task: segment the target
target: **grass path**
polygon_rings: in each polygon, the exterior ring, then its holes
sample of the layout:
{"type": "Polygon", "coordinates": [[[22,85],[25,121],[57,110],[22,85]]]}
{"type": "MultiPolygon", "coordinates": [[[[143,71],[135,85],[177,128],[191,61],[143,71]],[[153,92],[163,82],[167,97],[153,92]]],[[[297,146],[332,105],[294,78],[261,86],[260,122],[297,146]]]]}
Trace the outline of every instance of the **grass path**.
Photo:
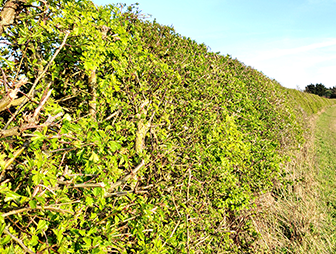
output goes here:
{"type": "Polygon", "coordinates": [[[318,172],[318,176],[320,195],[321,208],[323,212],[326,212],[325,225],[325,230],[329,237],[329,246],[333,246],[332,253],[336,253],[336,106],[328,108],[324,113],[322,113],[319,117],[316,123],[315,141],[316,149],[316,165],[318,172]]]}

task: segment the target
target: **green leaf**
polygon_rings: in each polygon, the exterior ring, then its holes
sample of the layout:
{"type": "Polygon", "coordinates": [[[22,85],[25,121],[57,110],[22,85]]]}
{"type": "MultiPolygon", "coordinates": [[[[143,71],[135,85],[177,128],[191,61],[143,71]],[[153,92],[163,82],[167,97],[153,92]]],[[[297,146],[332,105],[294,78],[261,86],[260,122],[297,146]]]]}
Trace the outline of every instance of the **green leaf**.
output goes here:
{"type": "Polygon", "coordinates": [[[26,38],[19,38],[18,40],[18,44],[24,44],[26,42],[26,38]]]}
{"type": "Polygon", "coordinates": [[[43,141],[45,139],[45,135],[43,133],[36,131],[35,133],[34,131],[34,135],[31,140],[35,143],[41,141],[43,141]]]}
{"type": "Polygon", "coordinates": [[[109,150],[112,152],[114,152],[120,149],[121,147],[122,146],[118,143],[114,141],[110,142],[109,143],[109,150]]]}
{"type": "Polygon", "coordinates": [[[63,117],[63,121],[66,121],[71,122],[72,120],[71,116],[69,116],[71,115],[67,113],[67,115],[66,113],[63,117]]]}
{"type": "Polygon", "coordinates": [[[97,163],[99,160],[99,156],[94,152],[93,151],[89,159],[89,160],[95,163],[97,163]]]}
{"type": "Polygon", "coordinates": [[[43,231],[47,229],[48,227],[47,221],[41,220],[38,222],[37,229],[36,228],[37,231],[42,230],[43,231]]]}
{"type": "Polygon", "coordinates": [[[94,201],[91,197],[87,196],[86,199],[86,203],[88,206],[92,206],[94,202],[94,201]]]}
{"type": "Polygon", "coordinates": [[[30,241],[30,245],[35,246],[38,244],[38,239],[40,238],[36,235],[33,235],[30,241]]]}
{"type": "Polygon", "coordinates": [[[65,230],[65,228],[61,227],[58,229],[53,229],[53,231],[57,238],[58,243],[60,243],[62,241],[63,237],[63,233],[65,230]]]}
{"type": "Polygon", "coordinates": [[[7,202],[11,200],[17,200],[23,197],[23,196],[20,195],[12,191],[8,190],[5,194],[6,197],[5,197],[4,201],[7,202]]]}
{"type": "Polygon", "coordinates": [[[7,244],[9,241],[10,243],[11,237],[7,235],[5,237],[0,240],[0,246],[3,245],[7,244]]]}
{"type": "Polygon", "coordinates": [[[91,247],[91,239],[87,237],[84,237],[83,240],[86,244],[86,247],[91,247]]]}
{"type": "MultiPolygon", "coordinates": [[[[0,236],[2,235],[4,228],[5,230],[6,224],[5,223],[1,223],[0,226],[0,236]]],[[[0,216],[2,217],[1,214],[0,216]]]]}
{"type": "Polygon", "coordinates": [[[31,200],[30,199],[29,204],[32,209],[36,208],[37,204],[37,201],[35,200],[31,200]]]}

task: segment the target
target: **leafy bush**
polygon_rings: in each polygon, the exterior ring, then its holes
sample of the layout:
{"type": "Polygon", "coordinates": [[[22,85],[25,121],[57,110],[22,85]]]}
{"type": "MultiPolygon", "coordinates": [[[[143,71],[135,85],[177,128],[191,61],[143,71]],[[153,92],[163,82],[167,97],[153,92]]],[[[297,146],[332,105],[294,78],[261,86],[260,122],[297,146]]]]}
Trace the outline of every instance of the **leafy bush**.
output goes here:
{"type": "Polygon", "coordinates": [[[330,106],[334,104],[334,101],[321,97],[320,96],[308,93],[304,93],[294,89],[286,89],[289,97],[290,102],[293,106],[299,110],[298,115],[303,115],[301,116],[307,117],[320,111],[324,108],[330,106]]]}
{"type": "MultiPolygon", "coordinates": [[[[0,231],[1,237],[0,248],[1,253],[43,252],[62,253],[153,252],[157,253],[218,252],[253,252],[252,244],[258,236],[251,223],[251,210],[254,206],[254,199],[260,194],[272,190],[273,182],[282,179],[281,163],[287,160],[286,151],[295,148],[302,139],[302,129],[298,123],[287,93],[277,82],[232,58],[209,52],[206,47],[176,33],[173,28],[143,20],[136,8],[110,5],[97,7],[89,0],[63,0],[59,1],[32,1],[17,5],[13,21],[3,25],[7,46],[2,48],[1,66],[3,75],[0,108],[2,116],[0,136],[1,140],[0,231]]],[[[0,15],[13,1],[7,0],[0,15]]]]}

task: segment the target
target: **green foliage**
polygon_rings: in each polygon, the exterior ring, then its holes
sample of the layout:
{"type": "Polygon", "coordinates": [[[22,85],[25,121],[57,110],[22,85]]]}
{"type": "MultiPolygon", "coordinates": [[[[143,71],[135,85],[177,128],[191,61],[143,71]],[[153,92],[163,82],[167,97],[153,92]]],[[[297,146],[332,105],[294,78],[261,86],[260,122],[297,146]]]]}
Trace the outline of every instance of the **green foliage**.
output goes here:
{"type": "Polygon", "coordinates": [[[305,92],[309,93],[314,94],[328,98],[336,98],[336,87],[328,88],[324,86],[324,85],[320,83],[321,84],[315,84],[317,85],[311,84],[306,86],[305,88],[305,92]]]}
{"type": "Polygon", "coordinates": [[[1,253],[20,253],[20,249],[54,253],[102,253],[115,252],[126,253],[137,252],[142,253],[253,252],[251,248],[258,235],[251,223],[251,210],[254,206],[254,199],[260,194],[272,190],[273,182],[282,180],[281,163],[287,160],[286,153],[301,143],[303,130],[296,118],[298,108],[293,102],[285,89],[259,72],[230,57],[208,52],[206,47],[176,33],[173,28],[143,20],[137,10],[131,7],[126,12],[113,5],[98,7],[88,0],[37,2],[27,7],[15,24],[7,28],[4,34],[9,43],[8,54],[0,64],[8,81],[8,91],[1,89],[2,100],[11,98],[0,122],[1,132],[0,215],[1,253]],[[21,75],[29,79],[22,87],[18,99],[10,97],[21,75]]]}
{"type": "Polygon", "coordinates": [[[320,111],[324,108],[330,106],[334,104],[334,101],[321,97],[320,96],[308,93],[304,93],[294,89],[287,89],[287,92],[292,105],[295,107],[299,116],[301,115],[306,117],[316,113],[320,111]]]}

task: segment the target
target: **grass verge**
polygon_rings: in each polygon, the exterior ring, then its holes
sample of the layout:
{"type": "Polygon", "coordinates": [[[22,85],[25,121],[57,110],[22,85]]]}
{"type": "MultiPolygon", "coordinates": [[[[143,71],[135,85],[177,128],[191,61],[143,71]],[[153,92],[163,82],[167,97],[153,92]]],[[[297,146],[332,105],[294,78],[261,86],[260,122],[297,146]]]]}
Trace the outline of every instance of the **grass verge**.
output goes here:
{"type": "Polygon", "coordinates": [[[256,248],[262,253],[336,253],[335,249],[336,195],[335,180],[336,131],[336,106],[329,108],[319,117],[315,114],[307,121],[308,127],[305,136],[306,143],[297,149],[290,157],[295,158],[284,165],[286,174],[285,181],[281,183],[276,183],[273,192],[265,194],[258,199],[257,203],[258,211],[254,220],[254,224],[261,236],[256,248]]]}
{"type": "Polygon", "coordinates": [[[316,136],[316,151],[317,155],[316,162],[316,166],[318,174],[318,178],[320,193],[320,207],[321,211],[325,212],[324,225],[324,234],[329,235],[328,244],[330,247],[330,253],[336,253],[336,106],[328,108],[324,113],[322,113],[317,121],[316,136]]]}

